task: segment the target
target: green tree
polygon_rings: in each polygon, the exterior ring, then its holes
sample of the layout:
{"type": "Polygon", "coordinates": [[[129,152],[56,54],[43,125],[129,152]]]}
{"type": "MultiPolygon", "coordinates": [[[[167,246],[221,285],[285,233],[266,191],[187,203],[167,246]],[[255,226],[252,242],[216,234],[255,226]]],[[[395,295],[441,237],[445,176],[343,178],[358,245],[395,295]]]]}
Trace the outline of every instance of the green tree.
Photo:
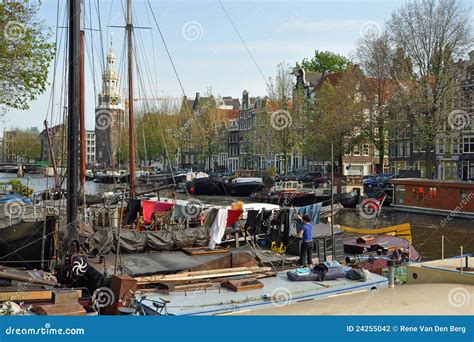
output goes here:
{"type": "Polygon", "coordinates": [[[38,20],[37,13],[40,5],[28,0],[21,0],[17,1],[4,1],[0,3],[0,31],[3,35],[0,40],[0,108],[5,109],[9,108],[28,109],[29,103],[45,91],[47,83],[48,69],[53,56],[53,44],[48,42],[49,36],[45,31],[42,21],[38,20]]]}
{"type": "Polygon", "coordinates": [[[347,71],[343,73],[336,85],[333,85],[329,82],[325,80],[319,92],[313,107],[308,113],[306,128],[312,134],[307,134],[304,146],[304,151],[307,156],[314,160],[330,160],[331,154],[331,145],[333,145],[335,158],[339,166],[342,166],[342,156],[347,152],[362,138],[360,130],[357,127],[366,104],[360,90],[363,79],[359,70],[355,68],[350,67],[347,71]]]}
{"type": "Polygon", "coordinates": [[[345,70],[352,63],[349,59],[344,56],[334,53],[330,51],[321,51],[315,50],[314,56],[311,59],[305,58],[299,64],[298,61],[293,69],[293,73],[294,72],[302,68],[303,70],[308,71],[319,72],[323,73],[334,72],[340,72],[345,70]]]}

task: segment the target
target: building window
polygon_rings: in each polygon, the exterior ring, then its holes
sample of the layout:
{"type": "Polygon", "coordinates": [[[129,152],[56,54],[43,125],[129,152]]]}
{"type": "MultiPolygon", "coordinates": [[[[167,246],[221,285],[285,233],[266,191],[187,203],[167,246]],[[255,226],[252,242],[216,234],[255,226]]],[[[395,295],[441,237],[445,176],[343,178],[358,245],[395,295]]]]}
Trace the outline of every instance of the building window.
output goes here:
{"type": "Polygon", "coordinates": [[[444,140],[445,139],[441,138],[438,141],[438,154],[443,154],[445,153],[445,149],[444,140]]]}
{"type": "Polygon", "coordinates": [[[354,156],[359,156],[360,154],[360,150],[359,146],[354,146],[353,153],[354,156]]]}
{"type": "Polygon", "coordinates": [[[474,153],[474,137],[468,137],[463,139],[463,153],[474,153]]]}
{"type": "Polygon", "coordinates": [[[364,156],[368,156],[369,154],[369,146],[368,144],[364,144],[363,147],[362,153],[364,156]]]}
{"type": "Polygon", "coordinates": [[[458,154],[459,152],[459,143],[458,138],[452,138],[452,153],[454,154],[458,154]]]}
{"type": "Polygon", "coordinates": [[[411,152],[410,149],[411,145],[410,142],[407,142],[406,145],[405,154],[408,158],[409,157],[411,153],[409,152],[411,152]]]}
{"type": "Polygon", "coordinates": [[[404,147],[403,143],[399,143],[398,146],[398,155],[399,157],[403,157],[404,155],[404,147]]]}

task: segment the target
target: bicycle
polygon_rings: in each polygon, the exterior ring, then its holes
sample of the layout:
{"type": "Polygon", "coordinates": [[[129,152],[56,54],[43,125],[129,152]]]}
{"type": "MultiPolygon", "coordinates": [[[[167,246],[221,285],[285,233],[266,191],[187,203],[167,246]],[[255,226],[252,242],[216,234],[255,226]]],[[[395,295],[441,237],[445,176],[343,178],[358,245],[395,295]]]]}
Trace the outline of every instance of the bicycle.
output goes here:
{"type": "Polygon", "coordinates": [[[141,293],[139,299],[134,295],[132,306],[136,309],[133,315],[138,315],[143,316],[148,315],[147,313],[151,309],[142,303],[146,300],[150,301],[155,308],[154,315],[161,316],[175,316],[168,312],[167,305],[171,302],[160,297],[159,300],[153,300],[147,299],[147,294],[141,293]]]}

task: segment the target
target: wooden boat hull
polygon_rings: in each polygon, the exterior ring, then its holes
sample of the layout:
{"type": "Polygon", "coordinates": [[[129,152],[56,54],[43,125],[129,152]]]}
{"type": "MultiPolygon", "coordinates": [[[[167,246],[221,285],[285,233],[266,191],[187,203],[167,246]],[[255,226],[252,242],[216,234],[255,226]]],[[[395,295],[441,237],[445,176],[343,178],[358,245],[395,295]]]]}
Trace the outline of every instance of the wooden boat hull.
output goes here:
{"type": "Polygon", "coordinates": [[[43,230],[45,233],[44,256],[44,260],[50,260],[53,254],[54,238],[53,232],[55,218],[48,217],[45,224],[43,221],[31,222],[22,222],[4,228],[0,228],[0,264],[13,267],[24,267],[28,269],[37,269],[41,267],[43,239],[43,230]]]}
{"type": "MultiPolygon", "coordinates": [[[[277,194],[255,193],[251,197],[257,201],[265,203],[270,203],[285,206],[293,206],[300,207],[322,202],[325,205],[329,205],[331,201],[331,195],[317,195],[311,192],[305,193],[286,193],[282,192],[277,194]]],[[[335,203],[339,203],[346,208],[355,208],[359,202],[360,196],[358,192],[354,191],[354,192],[335,195],[334,200],[335,203]]]]}
{"type": "Polygon", "coordinates": [[[344,226],[341,226],[341,229],[349,233],[361,235],[377,235],[381,234],[394,236],[402,238],[412,243],[411,227],[412,226],[408,223],[392,226],[380,228],[367,229],[361,228],[356,228],[344,226]]]}
{"type": "Polygon", "coordinates": [[[247,197],[256,191],[260,191],[263,187],[263,184],[259,182],[251,182],[233,183],[227,182],[223,179],[219,178],[208,177],[204,178],[199,178],[187,183],[187,189],[190,194],[195,195],[222,196],[247,197]]]}

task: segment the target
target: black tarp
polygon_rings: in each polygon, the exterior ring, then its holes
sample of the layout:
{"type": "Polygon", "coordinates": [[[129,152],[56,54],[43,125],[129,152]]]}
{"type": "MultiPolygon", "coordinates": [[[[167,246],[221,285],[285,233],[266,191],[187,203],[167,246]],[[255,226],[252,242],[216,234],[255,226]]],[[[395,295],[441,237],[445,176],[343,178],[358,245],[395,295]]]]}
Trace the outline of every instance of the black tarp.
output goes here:
{"type": "MultiPolygon", "coordinates": [[[[204,227],[190,228],[177,230],[149,231],[144,232],[121,229],[120,248],[121,253],[129,254],[156,251],[168,251],[179,250],[184,247],[199,247],[206,246],[209,242],[209,229],[204,227]]],[[[105,255],[112,251],[115,252],[118,238],[118,230],[109,228],[104,228],[96,231],[94,235],[88,239],[86,244],[82,245],[89,255],[97,256],[98,255],[105,255]]]]}

